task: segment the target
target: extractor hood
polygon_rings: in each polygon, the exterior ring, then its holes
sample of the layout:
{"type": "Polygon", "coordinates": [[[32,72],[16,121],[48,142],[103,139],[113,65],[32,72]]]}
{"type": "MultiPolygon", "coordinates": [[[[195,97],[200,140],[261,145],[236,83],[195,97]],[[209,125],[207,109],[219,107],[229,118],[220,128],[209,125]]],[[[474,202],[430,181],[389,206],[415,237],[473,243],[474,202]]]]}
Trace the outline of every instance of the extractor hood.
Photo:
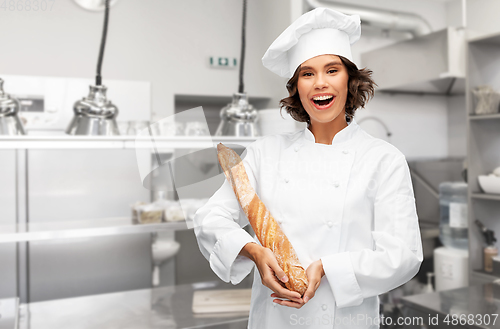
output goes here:
{"type": "Polygon", "coordinates": [[[361,54],[362,66],[372,70],[374,80],[378,86],[377,91],[400,93],[418,93],[450,95],[465,93],[465,31],[460,28],[448,27],[448,28],[417,37],[361,54]]]}

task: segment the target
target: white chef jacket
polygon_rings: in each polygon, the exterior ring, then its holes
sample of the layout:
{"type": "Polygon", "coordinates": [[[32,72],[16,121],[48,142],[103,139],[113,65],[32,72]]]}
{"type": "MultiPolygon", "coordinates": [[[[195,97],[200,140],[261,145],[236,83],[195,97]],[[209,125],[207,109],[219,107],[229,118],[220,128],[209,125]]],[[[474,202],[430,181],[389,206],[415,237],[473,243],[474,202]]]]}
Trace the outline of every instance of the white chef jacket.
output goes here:
{"type": "MultiPolygon", "coordinates": [[[[409,281],[418,271],[423,260],[422,245],[410,173],[404,155],[394,146],[365,132],[352,120],[347,127],[336,134],[331,145],[316,143],[314,135],[307,127],[295,132],[264,136],[249,145],[243,162],[252,186],[289,239],[305,269],[314,261],[321,259],[325,273],[314,297],[299,310],[273,303],[272,291],[262,284],[259,272],[255,269],[248,327],[252,329],[303,328],[380,328],[379,296],[409,281]]],[[[241,228],[249,223],[228,182],[224,180],[223,184],[194,216],[195,232],[201,252],[209,261],[211,268],[223,281],[238,284],[249,274],[255,265],[251,260],[238,254],[245,244],[251,242],[261,243],[241,228]]]]}

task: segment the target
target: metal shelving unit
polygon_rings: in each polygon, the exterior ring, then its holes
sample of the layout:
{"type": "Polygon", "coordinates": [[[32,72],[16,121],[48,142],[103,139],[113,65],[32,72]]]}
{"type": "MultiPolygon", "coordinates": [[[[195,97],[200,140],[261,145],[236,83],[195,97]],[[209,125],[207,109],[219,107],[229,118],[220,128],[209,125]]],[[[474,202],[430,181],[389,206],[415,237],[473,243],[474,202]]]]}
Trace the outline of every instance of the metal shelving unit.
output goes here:
{"type": "Polygon", "coordinates": [[[500,76],[498,68],[500,64],[500,34],[497,33],[468,40],[467,47],[467,72],[466,95],[466,106],[468,115],[467,138],[468,157],[469,213],[469,281],[471,285],[492,281],[499,278],[489,273],[485,272],[483,268],[483,258],[484,238],[477,228],[474,220],[479,219],[489,228],[500,234],[500,201],[500,195],[482,193],[478,182],[477,177],[492,172],[494,168],[500,165],[500,119],[500,113],[485,115],[474,115],[475,102],[471,90],[480,85],[489,85],[495,89],[500,91],[500,76]]]}
{"type": "MultiPolygon", "coordinates": [[[[7,208],[0,221],[0,246],[6,251],[4,259],[12,274],[3,287],[15,287],[17,295],[23,304],[42,298],[52,298],[37,281],[51,273],[50,269],[36,267],[46,255],[50,255],[49,260],[55,260],[55,245],[64,244],[72,248],[77,245],[92,246],[95,241],[106,250],[99,256],[94,248],[89,252],[99,262],[111,248],[119,248],[121,255],[128,248],[140,247],[144,252],[145,240],[150,239],[149,233],[183,231],[192,228],[189,221],[148,224],[135,224],[128,214],[130,210],[122,208],[138,201],[148,201],[153,193],[143,188],[142,176],[149,166],[154,170],[153,164],[184,156],[191,153],[216,147],[219,142],[231,147],[243,149],[258,138],[251,137],[237,138],[232,137],[198,136],[105,136],[28,135],[24,136],[0,136],[0,149],[4,156],[3,188],[0,193],[7,208]],[[85,208],[95,209],[105,207],[101,215],[94,210],[86,212],[85,208]],[[92,179],[97,180],[99,188],[92,187],[92,179]],[[64,188],[67,184],[70,188],[68,193],[64,188]],[[131,201],[123,201],[125,195],[131,201]],[[43,213],[39,213],[43,209],[49,209],[43,213]]],[[[127,262],[120,257],[114,268],[127,268],[127,262]]],[[[79,294],[88,294],[94,288],[80,288],[79,294]]],[[[70,286],[75,279],[62,283],[62,289],[70,286]]],[[[116,286],[125,287],[128,283],[119,279],[116,286]]],[[[115,269],[110,267],[98,273],[111,273],[115,269]]],[[[87,261],[88,255],[74,255],[87,261]]],[[[84,268],[85,263],[75,265],[77,269],[84,268]]],[[[69,253],[61,249],[62,258],[69,253]]],[[[135,286],[144,275],[142,270],[141,278],[134,281],[135,286]]],[[[172,169],[178,169],[175,162],[172,169]]],[[[193,194],[193,198],[202,198],[193,194]]],[[[140,264],[145,261],[133,261],[140,264]]]]}

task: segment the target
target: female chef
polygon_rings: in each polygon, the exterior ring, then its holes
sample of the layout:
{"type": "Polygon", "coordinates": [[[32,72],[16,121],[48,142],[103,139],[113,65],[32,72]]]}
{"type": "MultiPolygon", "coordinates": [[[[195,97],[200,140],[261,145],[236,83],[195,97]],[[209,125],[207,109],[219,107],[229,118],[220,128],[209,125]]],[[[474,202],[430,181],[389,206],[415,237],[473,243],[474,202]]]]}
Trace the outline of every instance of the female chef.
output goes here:
{"type": "Polygon", "coordinates": [[[195,232],[200,249],[214,271],[223,281],[238,284],[255,267],[249,322],[249,328],[380,328],[379,295],[406,283],[418,272],[423,258],[421,240],[410,174],[404,155],[392,145],[369,135],[359,127],[353,117],[356,109],[363,106],[374,92],[369,70],[358,70],[352,59],[350,45],[360,38],[360,16],[350,16],[325,8],[318,8],[305,14],[289,26],[271,45],[262,59],[264,66],[280,76],[289,79],[287,86],[290,96],[280,103],[295,120],[307,123],[307,127],[297,132],[265,136],[248,145],[243,162],[252,186],[291,242],[308,277],[309,287],[303,296],[284,288],[279,281],[286,282],[288,278],[279,266],[273,253],[243,229],[248,222],[227,179],[195,216],[195,232]]]}

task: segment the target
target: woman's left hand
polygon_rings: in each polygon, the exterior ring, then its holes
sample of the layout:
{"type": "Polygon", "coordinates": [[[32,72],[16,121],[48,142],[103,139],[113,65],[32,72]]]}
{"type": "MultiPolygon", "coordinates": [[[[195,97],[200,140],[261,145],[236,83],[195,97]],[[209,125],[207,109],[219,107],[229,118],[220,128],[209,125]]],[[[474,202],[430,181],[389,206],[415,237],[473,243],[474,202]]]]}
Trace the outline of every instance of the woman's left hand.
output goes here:
{"type": "MultiPolygon", "coordinates": [[[[291,300],[274,299],[273,302],[282,305],[292,307],[299,309],[311,299],[314,297],[315,293],[321,282],[321,278],[325,275],[323,267],[321,260],[318,260],[310,264],[306,271],[306,273],[308,280],[308,287],[306,291],[299,302],[289,301],[291,300]]],[[[284,298],[275,293],[274,292],[270,297],[284,298]]]]}

